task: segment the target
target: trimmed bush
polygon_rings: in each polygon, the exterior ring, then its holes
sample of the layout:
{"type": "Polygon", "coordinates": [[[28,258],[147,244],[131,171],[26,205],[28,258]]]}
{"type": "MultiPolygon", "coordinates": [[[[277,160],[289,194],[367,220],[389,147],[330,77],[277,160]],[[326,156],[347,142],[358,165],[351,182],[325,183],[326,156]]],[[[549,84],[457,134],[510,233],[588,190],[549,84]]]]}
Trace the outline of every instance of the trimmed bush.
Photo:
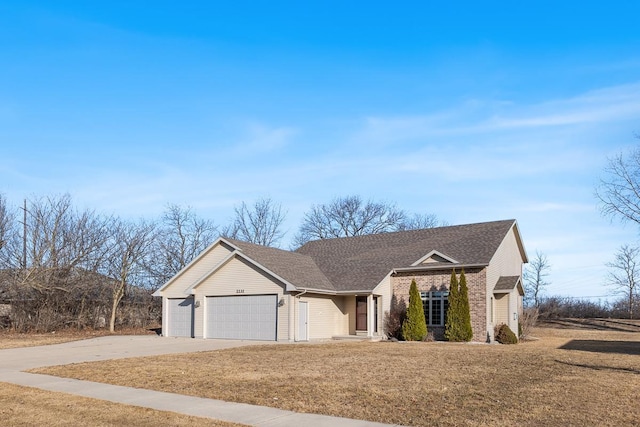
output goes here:
{"type": "Polygon", "coordinates": [[[402,334],[404,339],[408,341],[420,341],[424,340],[427,334],[427,329],[425,317],[423,309],[422,301],[419,294],[415,280],[412,280],[410,287],[409,304],[407,311],[407,316],[402,325],[402,334]]]}
{"type": "Polygon", "coordinates": [[[495,338],[496,341],[502,344],[517,344],[518,340],[514,332],[510,329],[508,325],[504,324],[501,324],[497,326],[496,325],[495,338]]]}

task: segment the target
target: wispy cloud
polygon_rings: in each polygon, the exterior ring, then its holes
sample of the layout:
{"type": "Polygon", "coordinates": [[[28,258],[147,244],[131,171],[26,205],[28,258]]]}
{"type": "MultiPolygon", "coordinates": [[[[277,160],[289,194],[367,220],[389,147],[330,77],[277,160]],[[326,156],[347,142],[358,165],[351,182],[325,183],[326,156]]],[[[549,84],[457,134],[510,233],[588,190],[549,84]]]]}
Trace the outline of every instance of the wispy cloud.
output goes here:
{"type": "Polygon", "coordinates": [[[524,108],[512,115],[506,113],[492,117],[481,126],[489,130],[554,126],[573,125],[587,123],[591,124],[606,121],[626,119],[640,115],[640,83],[612,87],[591,91],[576,97],[563,100],[556,100],[524,108]]]}
{"type": "Polygon", "coordinates": [[[430,141],[437,138],[450,137],[462,137],[466,135],[496,132],[507,132],[563,126],[590,125],[603,122],[625,120],[638,117],[640,113],[640,82],[631,84],[615,86],[589,91],[574,97],[530,104],[505,100],[471,100],[442,112],[403,116],[377,117],[367,117],[364,121],[362,128],[354,134],[353,140],[372,143],[378,146],[397,144],[414,140],[430,141]]]}
{"type": "Polygon", "coordinates": [[[279,127],[272,127],[262,124],[253,122],[246,125],[246,135],[238,138],[237,142],[233,143],[229,154],[242,155],[260,155],[281,150],[287,146],[298,132],[295,128],[283,126],[279,127]]]}
{"type": "Polygon", "coordinates": [[[546,202],[542,202],[523,204],[518,206],[518,210],[522,212],[537,213],[545,213],[549,214],[554,213],[579,213],[592,212],[594,209],[594,203],[570,203],[550,202],[546,202]]]}

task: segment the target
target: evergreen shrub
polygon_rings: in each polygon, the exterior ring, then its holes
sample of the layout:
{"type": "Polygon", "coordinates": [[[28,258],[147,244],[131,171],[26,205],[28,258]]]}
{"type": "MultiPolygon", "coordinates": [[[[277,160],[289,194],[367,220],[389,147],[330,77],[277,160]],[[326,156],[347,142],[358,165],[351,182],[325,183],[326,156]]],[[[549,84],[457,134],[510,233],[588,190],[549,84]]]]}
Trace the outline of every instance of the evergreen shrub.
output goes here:
{"type": "Polygon", "coordinates": [[[473,334],[470,316],[470,308],[468,296],[468,289],[465,274],[463,269],[460,276],[459,304],[458,308],[460,312],[459,316],[460,318],[460,330],[459,341],[471,341],[473,334]]]}
{"type": "Polygon", "coordinates": [[[496,325],[495,338],[496,341],[502,344],[517,344],[518,340],[514,332],[510,329],[508,325],[504,324],[501,324],[497,326],[496,325]]]}
{"type": "Polygon", "coordinates": [[[427,334],[427,327],[421,298],[415,280],[412,280],[410,287],[409,304],[407,311],[407,315],[402,325],[402,334],[404,339],[408,341],[420,341],[424,340],[427,334]]]}
{"type": "Polygon", "coordinates": [[[448,307],[445,322],[445,338],[449,341],[458,341],[458,336],[460,335],[459,296],[459,286],[456,274],[454,269],[451,274],[448,299],[448,307]]]}

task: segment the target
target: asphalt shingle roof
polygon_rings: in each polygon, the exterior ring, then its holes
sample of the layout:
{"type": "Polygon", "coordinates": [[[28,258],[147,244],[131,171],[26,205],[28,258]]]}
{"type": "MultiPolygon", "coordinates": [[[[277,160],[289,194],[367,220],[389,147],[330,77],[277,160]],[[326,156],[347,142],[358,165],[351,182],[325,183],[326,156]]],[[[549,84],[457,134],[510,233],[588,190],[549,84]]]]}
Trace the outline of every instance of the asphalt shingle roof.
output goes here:
{"type": "Polygon", "coordinates": [[[488,264],[506,235],[514,224],[514,220],[501,221],[379,234],[344,238],[312,241],[299,248],[296,252],[311,256],[322,271],[338,291],[355,290],[371,290],[393,269],[410,266],[434,249],[462,264],[488,264]]]}
{"type": "Polygon", "coordinates": [[[258,245],[233,239],[225,238],[225,240],[240,248],[243,253],[269,270],[297,287],[322,290],[335,291],[334,287],[310,256],[289,251],[258,245]]]}
{"type": "Polygon", "coordinates": [[[409,267],[434,249],[462,264],[488,265],[506,235],[514,224],[515,219],[490,222],[351,237],[319,240],[309,242],[293,252],[261,246],[230,239],[225,239],[238,247],[251,258],[291,283],[296,287],[337,291],[372,290],[394,268],[409,267]]]}
{"type": "Polygon", "coordinates": [[[510,291],[514,289],[520,279],[520,276],[501,276],[495,286],[493,291],[510,291]]]}

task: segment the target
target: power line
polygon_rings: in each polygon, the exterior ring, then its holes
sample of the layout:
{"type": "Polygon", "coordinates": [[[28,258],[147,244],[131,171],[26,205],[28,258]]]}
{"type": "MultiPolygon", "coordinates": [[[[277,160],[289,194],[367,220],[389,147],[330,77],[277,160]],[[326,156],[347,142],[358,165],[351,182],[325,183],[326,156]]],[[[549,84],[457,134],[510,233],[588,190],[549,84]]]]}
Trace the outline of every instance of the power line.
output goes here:
{"type": "MultiPolygon", "coordinates": [[[[612,295],[599,295],[597,296],[557,296],[558,298],[571,299],[587,299],[604,298],[608,298],[615,297],[612,295]]],[[[554,296],[550,297],[553,298],[553,297],[554,296]]]]}

